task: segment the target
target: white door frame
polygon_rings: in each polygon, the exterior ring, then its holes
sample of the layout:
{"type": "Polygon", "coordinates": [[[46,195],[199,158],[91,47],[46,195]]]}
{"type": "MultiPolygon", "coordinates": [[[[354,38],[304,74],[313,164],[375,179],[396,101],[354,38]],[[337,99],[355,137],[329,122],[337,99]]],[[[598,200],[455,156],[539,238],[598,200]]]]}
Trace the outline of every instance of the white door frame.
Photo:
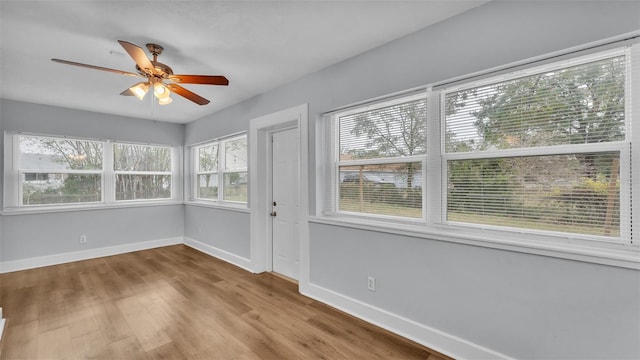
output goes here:
{"type": "Polygon", "coordinates": [[[309,261],[308,216],[309,212],[308,199],[308,104],[298,106],[250,120],[249,143],[249,206],[251,210],[250,229],[251,263],[254,274],[272,270],[271,215],[270,217],[272,184],[271,173],[271,134],[276,131],[294,127],[298,128],[299,150],[299,168],[298,181],[300,185],[299,192],[300,215],[299,213],[300,267],[299,289],[301,290],[309,284],[309,261]]]}

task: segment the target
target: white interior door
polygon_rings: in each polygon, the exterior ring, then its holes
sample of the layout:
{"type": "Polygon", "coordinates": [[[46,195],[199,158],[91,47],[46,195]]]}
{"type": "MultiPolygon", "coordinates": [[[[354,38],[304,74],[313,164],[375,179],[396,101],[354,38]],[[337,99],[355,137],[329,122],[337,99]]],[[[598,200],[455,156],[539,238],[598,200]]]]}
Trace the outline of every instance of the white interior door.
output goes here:
{"type": "Polygon", "coordinates": [[[298,233],[299,221],[298,216],[299,210],[298,147],[298,128],[272,133],[272,243],[273,271],[297,280],[299,276],[299,244],[298,233]]]}

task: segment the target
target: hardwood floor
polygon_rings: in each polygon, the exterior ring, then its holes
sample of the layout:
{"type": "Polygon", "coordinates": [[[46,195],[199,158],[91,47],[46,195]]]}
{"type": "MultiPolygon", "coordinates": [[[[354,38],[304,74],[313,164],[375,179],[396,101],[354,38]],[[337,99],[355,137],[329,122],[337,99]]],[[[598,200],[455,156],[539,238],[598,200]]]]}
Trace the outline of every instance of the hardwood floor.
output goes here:
{"type": "Polygon", "coordinates": [[[439,360],[448,358],[424,347],[350,316],[299,294],[295,284],[268,273],[256,275],[182,245],[162,248],[0,275],[0,304],[7,319],[0,359],[424,359],[439,360]]]}

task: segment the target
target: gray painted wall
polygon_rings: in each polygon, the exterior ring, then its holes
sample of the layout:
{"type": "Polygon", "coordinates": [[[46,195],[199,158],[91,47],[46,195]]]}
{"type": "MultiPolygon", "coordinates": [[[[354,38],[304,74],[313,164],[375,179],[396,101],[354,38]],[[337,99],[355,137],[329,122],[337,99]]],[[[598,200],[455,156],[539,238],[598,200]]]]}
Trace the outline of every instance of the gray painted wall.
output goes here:
{"type": "MultiPolygon", "coordinates": [[[[183,237],[184,213],[183,204],[163,206],[108,209],[35,214],[6,215],[1,217],[0,246],[0,261],[4,262],[58,254],[81,250],[87,250],[153,240],[158,240],[183,237]],[[78,240],[79,234],[86,234],[88,238],[87,244],[80,246],[78,240]]],[[[184,125],[164,123],[140,119],[122,117],[2,99],[0,104],[1,130],[13,132],[19,131],[55,135],[63,135],[103,139],[182,146],[184,138],[184,125]]],[[[0,145],[4,150],[4,137],[1,138],[0,145]]],[[[3,166],[3,157],[0,157],[0,167],[3,166]]]]}
{"type": "Polygon", "coordinates": [[[250,219],[250,214],[245,212],[185,205],[185,219],[184,236],[244,258],[250,259],[250,241],[249,243],[250,231],[249,225],[250,219]]]}
{"type": "MultiPolygon", "coordinates": [[[[344,227],[313,224],[310,228],[311,282],[318,285],[516,358],[590,359],[640,358],[640,271],[450,243],[350,229],[344,227]],[[366,275],[377,276],[379,290],[374,294],[366,291],[366,275]]],[[[310,126],[309,145],[310,209],[313,215],[315,207],[315,125],[322,113],[359,101],[546,54],[640,29],[640,1],[495,1],[465,13],[269,92],[187,125],[185,137],[186,144],[202,141],[211,134],[218,136],[248,129],[250,119],[304,103],[309,103],[310,126]]]]}
{"type": "Polygon", "coordinates": [[[350,297],[516,358],[545,359],[636,359],[640,353],[638,341],[640,334],[640,273],[633,270],[444,242],[311,223],[311,282],[350,297]],[[367,275],[376,277],[376,293],[366,290],[367,275]]]}
{"type": "Polygon", "coordinates": [[[140,242],[182,237],[183,229],[183,205],[174,205],[65,212],[2,216],[2,261],[10,261],[113,246],[124,245],[140,242]],[[80,245],[78,239],[81,234],[87,235],[87,244],[80,245]]]}

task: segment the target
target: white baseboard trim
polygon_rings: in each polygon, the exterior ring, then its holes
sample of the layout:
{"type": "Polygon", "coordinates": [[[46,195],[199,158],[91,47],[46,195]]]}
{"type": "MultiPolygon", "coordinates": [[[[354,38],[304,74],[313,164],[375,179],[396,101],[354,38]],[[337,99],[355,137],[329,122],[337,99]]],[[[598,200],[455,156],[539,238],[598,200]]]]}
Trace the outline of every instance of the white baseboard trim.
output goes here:
{"type": "Polygon", "coordinates": [[[427,326],[390,312],[319,286],[312,284],[308,284],[300,288],[302,294],[329,305],[363,320],[402,336],[439,352],[457,359],[490,359],[511,360],[512,358],[468,341],[427,326]]]}
{"type": "Polygon", "coordinates": [[[184,244],[197,250],[230,263],[246,270],[253,273],[251,260],[237,255],[191,238],[185,237],[184,240],[184,244]]]}
{"type": "Polygon", "coordinates": [[[99,248],[83,250],[52,255],[9,261],[0,263],[0,273],[5,273],[48,266],[77,261],[115,255],[166,246],[179,244],[183,243],[183,237],[170,238],[146,241],[126,244],[99,248]]]}

